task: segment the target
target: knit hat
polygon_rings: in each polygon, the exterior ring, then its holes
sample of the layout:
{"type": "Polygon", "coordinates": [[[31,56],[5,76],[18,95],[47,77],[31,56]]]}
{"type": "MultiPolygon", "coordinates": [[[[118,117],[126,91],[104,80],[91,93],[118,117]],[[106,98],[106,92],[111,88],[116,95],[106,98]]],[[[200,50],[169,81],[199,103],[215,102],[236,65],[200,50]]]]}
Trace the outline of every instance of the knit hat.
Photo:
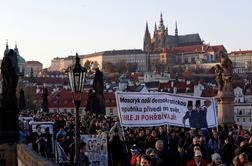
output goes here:
{"type": "Polygon", "coordinates": [[[135,144],[130,148],[131,152],[140,152],[140,150],[136,144],[135,144]]]}
{"type": "Polygon", "coordinates": [[[218,160],[219,159],[220,161],[221,157],[218,153],[215,153],[211,155],[212,162],[213,161],[218,160]]]}
{"type": "Polygon", "coordinates": [[[199,157],[200,156],[201,158],[202,154],[201,152],[202,151],[196,150],[194,155],[195,157],[199,157]]]}

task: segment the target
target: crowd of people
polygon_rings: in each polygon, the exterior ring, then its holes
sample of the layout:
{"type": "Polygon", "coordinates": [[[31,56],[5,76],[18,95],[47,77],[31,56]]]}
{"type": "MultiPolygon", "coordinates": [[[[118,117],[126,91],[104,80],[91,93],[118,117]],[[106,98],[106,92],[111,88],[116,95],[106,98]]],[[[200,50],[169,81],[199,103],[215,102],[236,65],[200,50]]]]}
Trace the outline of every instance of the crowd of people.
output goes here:
{"type": "MultiPolygon", "coordinates": [[[[117,117],[109,117],[86,112],[81,118],[80,129],[81,134],[100,135],[107,135],[108,166],[113,166],[200,166],[252,166],[252,128],[246,131],[240,126],[234,124],[232,127],[220,126],[218,128],[204,129],[192,129],[174,126],[138,127],[133,128],[121,127],[117,117]]],[[[54,128],[53,135],[48,127],[42,130],[40,125],[37,125],[34,131],[30,132],[25,131],[24,123],[20,120],[20,141],[31,146],[32,149],[47,159],[53,159],[57,161],[62,165],[66,165],[74,161],[74,147],[75,126],[74,115],[70,113],[31,113],[19,115],[33,117],[33,121],[50,121],[54,122],[54,128]],[[58,147],[58,150],[54,150],[52,138],[55,138],[55,147],[58,147]],[[58,153],[56,157],[51,154],[56,151],[58,153]]],[[[80,161],[83,166],[89,165],[95,165],[90,163],[86,149],[86,142],[80,142],[80,161]]]]}

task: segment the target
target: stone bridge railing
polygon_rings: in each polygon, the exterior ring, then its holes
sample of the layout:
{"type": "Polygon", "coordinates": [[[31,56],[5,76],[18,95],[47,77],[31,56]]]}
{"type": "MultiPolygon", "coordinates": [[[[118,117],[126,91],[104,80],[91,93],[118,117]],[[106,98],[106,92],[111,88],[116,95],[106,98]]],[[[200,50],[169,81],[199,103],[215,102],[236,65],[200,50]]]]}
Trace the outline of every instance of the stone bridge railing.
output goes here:
{"type": "Polygon", "coordinates": [[[40,156],[35,152],[29,149],[26,145],[22,144],[0,144],[0,166],[43,166],[55,166],[56,164],[52,163],[54,162],[49,161],[44,158],[40,156]]]}
{"type": "Polygon", "coordinates": [[[29,149],[26,145],[22,144],[18,144],[17,147],[17,158],[18,166],[50,166],[54,166],[57,164],[54,164],[51,162],[40,156],[35,152],[29,149]]]}

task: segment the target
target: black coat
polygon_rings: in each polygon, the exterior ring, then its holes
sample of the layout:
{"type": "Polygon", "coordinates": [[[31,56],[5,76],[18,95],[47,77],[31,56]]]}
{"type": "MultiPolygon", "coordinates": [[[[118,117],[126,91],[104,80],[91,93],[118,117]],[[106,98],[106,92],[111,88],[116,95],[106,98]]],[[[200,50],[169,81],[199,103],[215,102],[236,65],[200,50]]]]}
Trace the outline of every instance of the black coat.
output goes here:
{"type": "Polygon", "coordinates": [[[191,117],[191,125],[189,125],[193,128],[206,128],[208,127],[206,119],[207,114],[206,110],[202,110],[202,109],[198,111],[196,110],[192,110],[191,117]]]}
{"type": "Polygon", "coordinates": [[[226,144],[223,144],[225,145],[221,148],[221,152],[220,152],[222,159],[223,163],[226,163],[228,165],[232,164],[232,161],[235,156],[235,152],[236,146],[234,144],[230,143],[226,144]]]}

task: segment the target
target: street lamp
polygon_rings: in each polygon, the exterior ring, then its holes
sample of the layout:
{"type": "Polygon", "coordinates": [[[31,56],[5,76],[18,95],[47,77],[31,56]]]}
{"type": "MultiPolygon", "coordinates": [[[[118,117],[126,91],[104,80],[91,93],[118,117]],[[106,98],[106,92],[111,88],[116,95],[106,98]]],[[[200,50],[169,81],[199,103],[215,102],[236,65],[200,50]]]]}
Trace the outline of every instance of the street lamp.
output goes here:
{"type": "Polygon", "coordinates": [[[79,59],[77,52],[75,61],[76,60],[75,64],[67,69],[66,72],[68,73],[70,85],[74,102],[76,108],[75,121],[75,157],[74,159],[75,165],[79,166],[80,156],[80,127],[79,114],[79,110],[81,103],[81,98],[84,88],[85,78],[87,71],[87,69],[81,66],[80,61],[80,57],[79,59]]]}

